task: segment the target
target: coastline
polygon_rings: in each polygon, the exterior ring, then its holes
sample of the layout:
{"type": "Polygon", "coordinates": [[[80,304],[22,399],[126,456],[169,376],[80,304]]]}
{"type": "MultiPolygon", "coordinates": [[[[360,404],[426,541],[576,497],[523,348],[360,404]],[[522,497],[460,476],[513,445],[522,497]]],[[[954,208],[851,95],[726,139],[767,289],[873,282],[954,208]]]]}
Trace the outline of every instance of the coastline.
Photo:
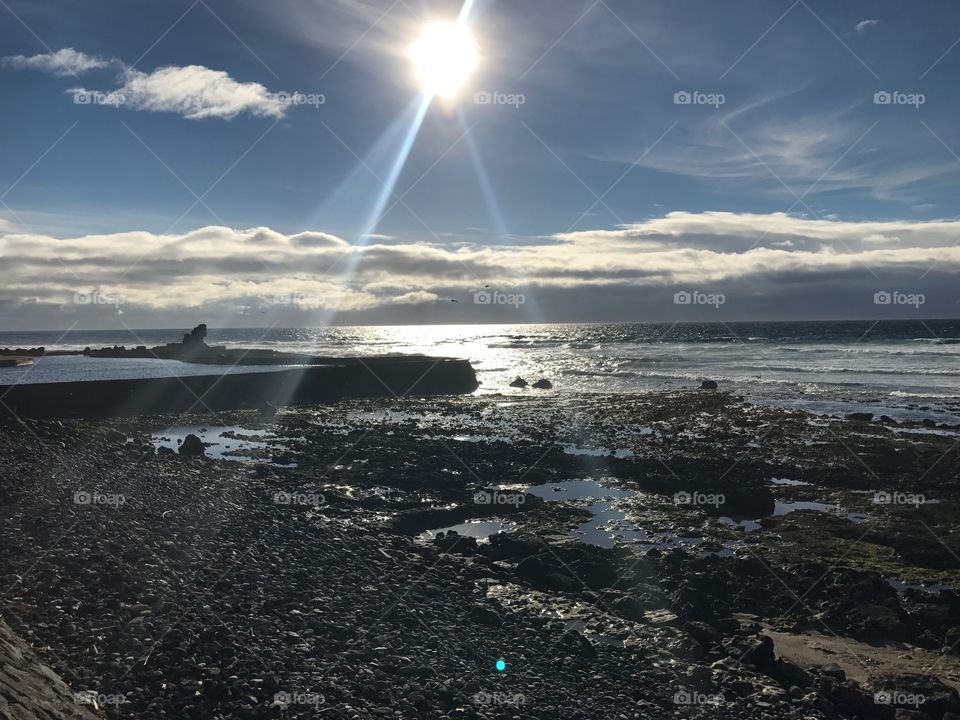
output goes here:
{"type": "Polygon", "coordinates": [[[717,711],[716,706],[677,705],[677,697],[721,697],[724,718],[893,716],[893,708],[876,706],[874,692],[909,690],[925,671],[937,676],[921,689],[936,707],[956,711],[960,672],[956,653],[938,654],[958,639],[957,560],[949,551],[959,490],[954,430],[835,419],[752,405],[726,393],[690,391],[636,396],[544,394],[357,400],[285,410],[269,420],[244,411],[192,418],[149,416],[99,421],[32,421],[5,427],[1,435],[7,501],[0,507],[4,545],[16,549],[0,560],[5,588],[4,619],[79,691],[95,691],[125,700],[115,711],[140,717],[309,717],[322,707],[325,717],[611,717],[628,710],[642,717],[717,711]],[[244,461],[157,454],[154,445],[167,427],[187,423],[229,429],[227,444],[268,427],[270,438],[242,451],[244,461]],[[820,634],[857,648],[840,668],[804,666],[797,645],[820,634]],[[419,536],[425,530],[493,517],[511,523],[511,531],[480,542],[464,535],[419,536]],[[853,682],[866,651],[899,647],[899,673],[853,682]],[[580,541],[593,520],[601,532],[631,540],[605,546],[580,541]],[[596,496],[575,500],[565,482],[592,478],[596,496]],[[921,505],[874,502],[879,491],[925,498],[921,505]],[[482,492],[512,495],[513,503],[477,501],[482,492]],[[722,505],[696,505],[700,498],[720,496],[722,505]]]}

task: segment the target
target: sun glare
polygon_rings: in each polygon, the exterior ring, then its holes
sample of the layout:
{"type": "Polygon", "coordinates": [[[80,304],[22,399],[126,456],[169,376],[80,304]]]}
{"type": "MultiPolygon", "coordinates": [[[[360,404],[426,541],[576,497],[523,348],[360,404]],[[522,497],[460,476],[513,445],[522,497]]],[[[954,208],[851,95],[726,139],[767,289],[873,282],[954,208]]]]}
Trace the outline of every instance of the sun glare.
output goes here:
{"type": "Polygon", "coordinates": [[[462,24],[453,22],[435,22],[424,27],[419,37],[410,49],[410,56],[416,71],[420,85],[424,92],[446,99],[452,98],[477,66],[477,49],[475,41],[469,29],[462,24]]]}

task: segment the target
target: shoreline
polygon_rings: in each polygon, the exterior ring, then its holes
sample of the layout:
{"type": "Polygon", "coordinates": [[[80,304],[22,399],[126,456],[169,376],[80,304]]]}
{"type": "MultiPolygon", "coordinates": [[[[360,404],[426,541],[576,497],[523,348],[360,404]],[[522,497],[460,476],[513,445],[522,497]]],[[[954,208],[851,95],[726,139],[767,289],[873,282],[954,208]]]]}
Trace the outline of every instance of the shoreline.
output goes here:
{"type": "Polygon", "coordinates": [[[0,605],[4,619],[78,691],[95,691],[127,700],[118,712],[139,717],[312,717],[321,706],[325,717],[601,717],[717,714],[732,718],[892,717],[895,708],[874,703],[874,693],[892,691],[931,698],[921,709],[957,712],[960,663],[956,654],[937,655],[960,636],[959,563],[950,551],[960,492],[954,439],[873,421],[824,418],[747,403],[727,393],[689,391],[639,395],[540,394],[355,400],[284,410],[271,419],[240,411],[185,418],[168,415],[102,420],[29,421],[0,429],[6,501],[0,507],[3,543],[17,550],[0,560],[0,575],[9,591],[0,605]],[[168,428],[190,424],[237,453],[246,434],[267,431],[238,461],[156,454],[154,438],[168,428]],[[417,538],[423,530],[492,517],[510,521],[513,531],[481,541],[463,535],[417,538]],[[834,659],[848,668],[804,666],[822,637],[846,639],[854,652],[834,659]],[[863,683],[860,663],[883,644],[898,648],[901,661],[863,683]],[[622,539],[608,547],[582,541],[588,524],[622,539]],[[481,492],[508,494],[514,502],[476,502],[481,492]],[[916,685],[926,668],[947,685],[916,685]],[[577,498],[570,480],[589,481],[591,493],[577,498]],[[721,696],[720,706],[682,700],[721,696]]]}

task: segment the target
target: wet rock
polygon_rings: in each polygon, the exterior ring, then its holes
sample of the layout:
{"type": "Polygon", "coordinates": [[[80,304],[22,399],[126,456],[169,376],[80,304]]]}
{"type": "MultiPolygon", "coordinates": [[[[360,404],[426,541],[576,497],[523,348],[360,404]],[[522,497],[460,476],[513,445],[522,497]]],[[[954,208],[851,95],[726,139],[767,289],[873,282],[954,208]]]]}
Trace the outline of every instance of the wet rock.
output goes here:
{"type": "Polygon", "coordinates": [[[718,382],[711,380],[704,380],[701,384],[700,389],[705,390],[718,390],[718,382]]]}
{"type": "Polygon", "coordinates": [[[188,434],[179,448],[179,454],[182,456],[188,456],[193,457],[205,455],[205,446],[202,440],[194,434],[188,434]]]}
{"type": "Polygon", "coordinates": [[[856,421],[869,422],[873,420],[874,414],[869,412],[854,412],[846,414],[846,420],[856,421]]]}
{"type": "Polygon", "coordinates": [[[528,382],[519,376],[513,380],[509,385],[511,387],[520,388],[524,388],[528,386],[528,382]]]}
{"type": "Polygon", "coordinates": [[[532,387],[538,389],[552,389],[553,385],[548,379],[542,378],[533,383],[532,387]]]}
{"type": "Polygon", "coordinates": [[[156,454],[162,456],[174,456],[178,453],[174,449],[167,446],[161,446],[156,449],[156,454]]]}

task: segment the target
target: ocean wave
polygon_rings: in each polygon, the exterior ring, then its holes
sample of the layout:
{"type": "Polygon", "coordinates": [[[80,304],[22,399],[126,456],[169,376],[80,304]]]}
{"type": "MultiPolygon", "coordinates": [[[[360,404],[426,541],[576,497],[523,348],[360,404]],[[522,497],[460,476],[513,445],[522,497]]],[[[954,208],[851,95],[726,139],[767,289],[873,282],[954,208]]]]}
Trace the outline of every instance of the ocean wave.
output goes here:
{"type": "Polygon", "coordinates": [[[566,369],[559,372],[563,375],[590,377],[618,377],[622,378],[637,377],[637,373],[626,371],[613,372],[593,371],[570,369],[566,369]]]}

